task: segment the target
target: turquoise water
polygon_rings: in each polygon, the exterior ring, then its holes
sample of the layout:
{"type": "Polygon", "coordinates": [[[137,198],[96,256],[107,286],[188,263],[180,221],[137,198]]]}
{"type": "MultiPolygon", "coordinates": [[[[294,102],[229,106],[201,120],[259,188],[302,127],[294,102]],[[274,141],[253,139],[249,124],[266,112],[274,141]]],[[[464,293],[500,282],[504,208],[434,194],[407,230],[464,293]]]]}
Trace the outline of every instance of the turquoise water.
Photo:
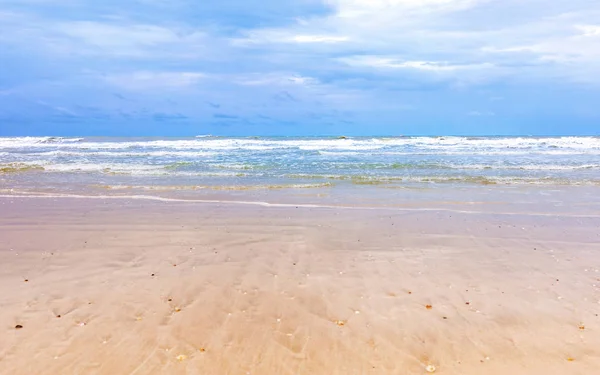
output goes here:
{"type": "Polygon", "coordinates": [[[449,185],[600,185],[600,137],[431,137],[289,138],[235,138],[202,136],[182,139],[131,138],[123,139],[99,138],[58,138],[48,137],[0,138],[0,188],[5,191],[65,191],[92,192],[102,190],[118,191],[130,189],[153,190],[239,190],[323,188],[368,185],[384,187],[425,187],[432,188],[449,185]]]}

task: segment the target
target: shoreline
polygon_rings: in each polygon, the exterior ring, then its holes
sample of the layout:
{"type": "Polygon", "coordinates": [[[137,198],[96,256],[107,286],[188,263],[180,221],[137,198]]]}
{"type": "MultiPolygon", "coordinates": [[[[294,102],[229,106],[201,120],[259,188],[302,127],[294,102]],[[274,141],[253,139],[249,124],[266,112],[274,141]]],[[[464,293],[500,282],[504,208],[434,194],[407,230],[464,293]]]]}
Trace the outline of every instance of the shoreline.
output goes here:
{"type": "Polygon", "coordinates": [[[231,195],[222,194],[226,199],[212,199],[180,198],[172,196],[148,195],[89,195],[77,194],[43,193],[36,192],[27,194],[0,194],[0,200],[7,199],[36,199],[89,200],[144,201],[180,204],[250,206],[277,208],[292,208],[336,210],[408,212],[449,212],[478,215],[493,214],[499,215],[546,216],[564,216],[584,218],[600,218],[600,204],[598,214],[583,214],[549,211],[547,206],[536,212],[528,211],[499,211],[473,210],[453,208],[447,206],[461,206],[465,207],[480,206],[486,207],[491,202],[479,201],[466,201],[432,202],[423,201],[423,207],[406,207],[407,202],[402,203],[396,202],[386,205],[361,205],[353,206],[345,204],[315,204],[299,202],[273,202],[257,200],[240,200],[232,199],[231,195]]]}

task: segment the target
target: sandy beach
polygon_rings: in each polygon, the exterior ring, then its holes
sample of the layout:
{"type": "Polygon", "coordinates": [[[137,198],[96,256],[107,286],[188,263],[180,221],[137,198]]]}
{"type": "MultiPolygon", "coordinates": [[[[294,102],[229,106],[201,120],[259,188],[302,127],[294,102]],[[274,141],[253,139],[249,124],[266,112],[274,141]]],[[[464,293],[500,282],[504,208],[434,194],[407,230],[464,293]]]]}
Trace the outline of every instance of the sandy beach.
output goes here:
{"type": "Polygon", "coordinates": [[[0,374],[445,374],[449,375],[594,374],[600,369],[600,216],[545,213],[542,206],[537,214],[456,210],[375,210],[298,207],[272,207],[115,199],[31,198],[0,197],[0,374]]]}

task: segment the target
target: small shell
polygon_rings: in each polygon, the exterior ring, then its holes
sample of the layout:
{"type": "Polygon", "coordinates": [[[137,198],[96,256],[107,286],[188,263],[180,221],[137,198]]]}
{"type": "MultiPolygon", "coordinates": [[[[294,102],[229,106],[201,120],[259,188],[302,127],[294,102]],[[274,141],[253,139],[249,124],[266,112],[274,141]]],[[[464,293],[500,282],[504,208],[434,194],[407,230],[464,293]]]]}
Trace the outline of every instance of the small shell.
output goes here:
{"type": "Polygon", "coordinates": [[[182,361],[186,360],[187,358],[187,356],[182,354],[181,354],[177,356],[176,359],[181,362],[182,361]]]}
{"type": "Polygon", "coordinates": [[[339,326],[343,326],[345,325],[345,321],[341,320],[338,320],[334,322],[339,326]]]}
{"type": "Polygon", "coordinates": [[[436,371],[436,367],[435,366],[430,364],[425,367],[425,370],[429,373],[434,373],[436,371]]]}

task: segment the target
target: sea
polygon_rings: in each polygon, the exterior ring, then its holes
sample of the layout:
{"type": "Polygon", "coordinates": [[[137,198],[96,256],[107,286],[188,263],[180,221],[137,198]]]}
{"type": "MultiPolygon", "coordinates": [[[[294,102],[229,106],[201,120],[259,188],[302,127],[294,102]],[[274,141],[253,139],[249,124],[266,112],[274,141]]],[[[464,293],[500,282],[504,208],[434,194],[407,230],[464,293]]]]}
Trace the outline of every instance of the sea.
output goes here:
{"type": "Polygon", "coordinates": [[[0,194],[9,195],[45,194],[83,196],[149,196],[188,199],[223,198],[228,191],[230,199],[263,199],[267,191],[279,191],[271,196],[276,200],[292,196],[306,202],[322,197],[335,197],[338,192],[345,192],[344,199],[363,196],[367,188],[380,205],[394,199],[395,191],[421,192],[448,189],[471,192],[484,186],[488,193],[501,188],[525,188],[550,189],[587,186],[593,194],[600,188],[600,137],[468,137],[450,136],[428,137],[224,137],[204,135],[189,138],[15,137],[0,138],[0,194]]]}

